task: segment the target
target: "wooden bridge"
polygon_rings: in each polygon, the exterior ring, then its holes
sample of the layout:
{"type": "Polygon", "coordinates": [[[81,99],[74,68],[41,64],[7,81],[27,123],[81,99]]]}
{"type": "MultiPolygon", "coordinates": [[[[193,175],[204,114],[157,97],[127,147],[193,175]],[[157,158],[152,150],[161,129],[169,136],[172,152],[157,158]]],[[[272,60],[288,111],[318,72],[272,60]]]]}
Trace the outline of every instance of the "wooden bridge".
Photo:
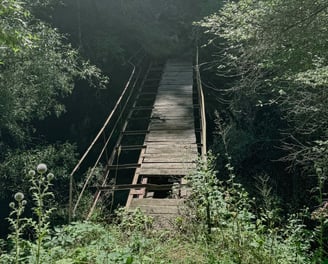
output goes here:
{"type": "Polygon", "coordinates": [[[92,187],[95,191],[94,199],[86,216],[87,219],[91,217],[102,195],[106,193],[112,207],[117,197],[126,201],[125,208],[132,209],[139,208],[147,214],[162,220],[177,215],[181,202],[188,194],[188,187],[184,177],[196,168],[197,155],[206,153],[206,127],[203,97],[197,61],[194,67],[191,62],[182,60],[169,60],[164,63],[145,63],[143,58],[136,58],[131,64],[133,70],[120,98],[103,126],[71,174],[70,193],[70,220],[75,214],[86,188],[92,187]],[[86,178],[84,185],[81,189],[73,208],[74,175],[76,175],[83,162],[96,146],[102,146],[98,155],[86,178]],[[101,163],[102,175],[101,184],[95,185],[90,184],[101,163]]]}

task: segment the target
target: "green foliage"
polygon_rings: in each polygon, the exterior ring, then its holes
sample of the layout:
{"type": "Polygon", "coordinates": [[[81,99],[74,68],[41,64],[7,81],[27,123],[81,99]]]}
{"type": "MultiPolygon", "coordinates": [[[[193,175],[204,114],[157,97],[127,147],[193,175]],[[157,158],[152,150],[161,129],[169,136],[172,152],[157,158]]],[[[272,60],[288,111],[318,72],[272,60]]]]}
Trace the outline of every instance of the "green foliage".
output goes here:
{"type": "MultiPolygon", "coordinates": [[[[27,201],[25,200],[24,199],[24,195],[21,193],[16,193],[15,195],[15,199],[17,203],[13,202],[12,201],[9,205],[12,210],[10,213],[8,220],[10,224],[13,231],[12,233],[8,235],[8,239],[12,241],[14,245],[14,253],[12,257],[13,262],[17,264],[24,260],[21,255],[22,255],[21,248],[24,246],[21,244],[25,243],[21,240],[24,230],[28,224],[27,223],[27,219],[22,217],[27,201]]],[[[10,258],[9,255],[8,258],[10,258]]]]}
{"type": "Polygon", "coordinates": [[[138,208],[135,210],[131,212],[128,211],[124,208],[119,208],[116,212],[117,217],[116,218],[118,222],[117,223],[118,227],[125,233],[123,234],[129,235],[134,232],[148,232],[152,229],[153,218],[142,213],[140,209],[138,208]]]}
{"type": "Polygon", "coordinates": [[[12,204],[11,222],[15,232],[8,237],[17,245],[12,251],[1,255],[1,263],[13,262],[17,258],[19,263],[75,263],[144,263],[148,264],[167,263],[278,263],[310,263],[309,246],[311,238],[305,230],[301,215],[292,215],[285,225],[269,225],[267,220],[269,212],[263,211],[257,216],[253,211],[253,202],[240,184],[234,182],[234,176],[233,169],[229,163],[226,167],[230,176],[229,180],[225,182],[218,180],[214,171],[214,158],[210,153],[205,161],[201,162],[197,171],[189,178],[192,194],[188,199],[186,211],[188,219],[184,213],[177,220],[180,224],[178,230],[152,230],[151,225],[152,221],[150,217],[143,215],[139,209],[133,212],[122,209],[117,212],[117,217],[113,223],[107,226],[90,222],[75,222],[69,225],[55,227],[52,232],[49,228],[49,216],[54,207],[45,207],[48,199],[53,195],[49,190],[50,182],[53,178],[52,173],[45,178],[46,170],[44,164],[38,166],[38,176],[33,170],[29,172],[35,204],[34,210],[36,218],[21,218],[24,207],[22,193],[14,195],[18,205],[12,204]],[[28,226],[32,227],[36,240],[27,241],[21,238],[22,230],[28,226]]]}
{"type": "Polygon", "coordinates": [[[1,59],[0,90],[1,94],[0,105],[0,111],[6,114],[0,115],[0,138],[7,141],[14,140],[21,142],[29,138],[29,134],[31,127],[31,121],[43,119],[52,114],[58,116],[66,110],[60,99],[72,93],[76,79],[86,79],[92,84],[100,88],[104,88],[107,82],[106,77],[102,76],[99,69],[80,58],[78,52],[69,45],[65,43],[65,39],[57,30],[52,28],[48,25],[34,18],[29,11],[19,2],[15,0],[10,1],[5,1],[1,5],[2,9],[1,29],[6,30],[2,33],[0,55],[1,59]]]}
{"type": "Polygon", "coordinates": [[[54,182],[58,187],[55,191],[57,196],[63,197],[67,197],[65,185],[67,187],[69,173],[76,160],[76,147],[68,143],[60,144],[41,146],[26,151],[18,150],[14,150],[7,153],[3,161],[0,165],[0,171],[1,183],[0,187],[1,199],[8,198],[8,193],[14,193],[18,191],[22,191],[27,194],[30,186],[28,178],[23,176],[28,174],[28,171],[34,168],[34,164],[38,164],[47,159],[48,167],[54,167],[54,174],[56,174],[56,178],[54,182]]]}
{"type": "Polygon", "coordinates": [[[37,264],[41,263],[41,250],[43,241],[49,232],[50,222],[49,222],[51,214],[55,209],[53,206],[47,209],[45,202],[50,198],[54,198],[53,193],[48,189],[52,186],[51,182],[54,178],[54,174],[50,173],[46,175],[47,169],[46,165],[42,163],[38,165],[37,169],[38,175],[33,170],[29,171],[30,181],[29,179],[31,185],[30,190],[34,201],[34,205],[33,211],[37,220],[29,219],[28,223],[33,229],[34,233],[36,237],[35,254],[35,263],[37,264]]]}
{"type": "MultiPolygon", "coordinates": [[[[21,46],[30,46],[33,36],[29,30],[25,22],[30,13],[25,10],[20,2],[13,0],[3,0],[0,4],[0,45],[1,49],[10,49],[15,52],[19,51],[21,46]]],[[[0,64],[3,64],[3,59],[1,57],[0,64]]]]}
{"type": "Polygon", "coordinates": [[[54,178],[54,174],[50,173],[46,174],[47,170],[47,166],[41,163],[37,167],[37,174],[34,170],[30,170],[28,174],[31,186],[29,191],[30,191],[34,201],[33,211],[36,218],[32,217],[22,217],[27,202],[24,198],[24,194],[20,192],[17,192],[14,197],[18,204],[11,202],[10,206],[12,210],[8,219],[12,229],[13,233],[8,235],[8,239],[12,241],[14,245],[14,249],[12,253],[2,255],[1,260],[18,263],[42,263],[41,250],[42,252],[43,243],[50,230],[50,221],[49,223],[50,216],[55,209],[47,204],[49,198],[53,198],[53,193],[49,189],[51,182],[54,178]],[[22,235],[25,234],[28,229],[32,229],[35,242],[27,241],[22,238],[22,235]]]}
{"type": "MultiPolygon", "coordinates": [[[[68,186],[69,180],[68,176],[72,168],[76,162],[76,147],[68,143],[59,144],[44,146],[40,146],[26,151],[18,150],[9,151],[0,165],[0,197],[1,203],[7,203],[15,192],[21,191],[25,194],[27,199],[33,198],[29,194],[29,190],[31,186],[30,179],[27,177],[29,170],[34,169],[34,164],[42,163],[46,160],[49,167],[54,168],[53,172],[57,177],[52,181],[54,185],[50,187],[56,197],[62,197],[58,200],[52,200],[53,206],[58,208],[52,217],[51,222],[56,223],[66,221],[67,214],[68,190],[68,186]]],[[[4,219],[1,219],[1,224],[5,226],[4,219]]]]}
{"type": "Polygon", "coordinates": [[[62,228],[55,228],[55,231],[51,239],[45,245],[49,262],[54,261],[58,261],[55,263],[79,263],[83,262],[92,263],[130,263],[131,255],[129,248],[116,239],[119,235],[115,230],[111,230],[101,225],[88,222],[76,222],[62,228]]]}
{"type": "Polygon", "coordinates": [[[301,216],[294,215],[290,217],[285,226],[274,220],[273,215],[276,214],[272,209],[264,208],[256,215],[254,212],[254,200],[249,198],[248,194],[242,186],[235,182],[234,168],[229,163],[225,166],[230,176],[227,181],[221,181],[217,179],[214,169],[215,160],[211,154],[207,157],[207,161],[202,161],[196,173],[188,178],[191,185],[191,195],[188,202],[194,212],[194,217],[190,219],[190,213],[187,220],[191,221],[196,231],[196,239],[201,241],[205,238],[213,258],[220,263],[310,263],[310,257],[308,254],[311,238],[310,233],[306,231],[301,216]]]}
{"type": "Polygon", "coordinates": [[[326,141],[328,133],[327,117],[328,113],[325,103],[328,97],[327,90],[327,41],[328,7],[326,1],[299,0],[284,0],[254,1],[243,0],[239,1],[227,1],[220,10],[197,23],[204,31],[208,41],[207,50],[214,55],[211,64],[221,83],[213,84],[221,87],[215,91],[221,103],[215,106],[231,129],[228,136],[229,151],[232,155],[234,164],[239,171],[246,176],[253,174],[266,174],[274,178],[283,199],[292,201],[294,206],[305,203],[309,205],[311,200],[304,194],[317,184],[310,176],[314,174],[314,165],[318,156],[311,151],[317,140],[326,141]],[[288,162],[283,166],[271,161],[288,162]],[[286,173],[286,166],[291,173],[286,173]]]}
{"type": "Polygon", "coordinates": [[[322,263],[327,255],[326,244],[327,246],[328,240],[327,234],[328,228],[328,204],[326,200],[327,198],[327,193],[325,189],[327,182],[328,171],[326,165],[328,161],[328,141],[317,141],[315,146],[312,150],[314,155],[318,155],[316,158],[315,168],[317,179],[317,187],[313,191],[315,194],[319,207],[312,212],[312,219],[317,222],[316,230],[316,235],[315,237],[318,244],[318,247],[316,251],[316,261],[322,263]]]}

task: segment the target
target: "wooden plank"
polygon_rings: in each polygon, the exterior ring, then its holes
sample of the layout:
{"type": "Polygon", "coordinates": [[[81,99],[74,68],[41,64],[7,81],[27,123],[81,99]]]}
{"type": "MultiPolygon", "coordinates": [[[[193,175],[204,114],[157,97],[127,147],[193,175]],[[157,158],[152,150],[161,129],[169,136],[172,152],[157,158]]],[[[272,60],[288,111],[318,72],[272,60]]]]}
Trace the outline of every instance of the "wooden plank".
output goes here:
{"type": "Polygon", "coordinates": [[[147,148],[145,149],[145,153],[155,153],[155,151],[162,151],[167,150],[172,152],[173,153],[186,153],[184,152],[193,153],[197,153],[197,143],[191,144],[190,143],[184,144],[174,142],[174,145],[172,142],[162,143],[156,143],[148,142],[147,144],[147,148]]]}
{"type": "Polygon", "coordinates": [[[173,112],[171,108],[171,112],[168,107],[163,108],[159,107],[153,109],[151,117],[160,117],[160,116],[164,117],[165,116],[170,117],[174,117],[177,119],[182,117],[180,116],[185,116],[190,117],[192,113],[191,112],[190,113],[191,109],[189,110],[181,106],[179,107],[175,107],[173,112]]]}
{"type": "Polygon", "coordinates": [[[150,107],[147,108],[149,109],[153,109],[154,112],[160,111],[167,112],[172,114],[172,112],[174,113],[176,111],[182,111],[187,112],[189,116],[193,113],[193,105],[188,105],[190,106],[184,105],[180,105],[182,106],[176,105],[174,111],[171,106],[172,105],[164,105],[162,106],[157,106],[156,108],[150,107]]]}
{"type": "Polygon", "coordinates": [[[163,80],[160,82],[160,86],[169,85],[187,85],[185,84],[192,86],[192,82],[187,82],[187,80],[181,79],[171,79],[167,80],[163,80]]]}
{"type": "Polygon", "coordinates": [[[174,135],[172,136],[152,136],[148,137],[146,142],[148,143],[151,142],[169,142],[173,144],[181,142],[188,143],[196,143],[196,138],[191,136],[188,137],[184,136],[180,136],[178,137],[174,135]]]}
{"type": "Polygon", "coordinates": [[[193,91],[192,84],[185,84],[187,85],[179,84],[163,84],[165,83],[161,84],[160,85],[157,90],[159,92],[167,91],[174,92],[191,92],[193,91]]]}
{"type": "Polygon", "coordinates": [[[182,107],[180,106],[188,107],[193,105],[193,101],[192,98],[186,98],[180,97],[182,98],[173,97],[171,98],[158,98],[154,103],[154,108],[161,107],[171,107],[169,108],[176,107],[182,107]]]}
{"type": "Polygon", "coordinates": [[[192,105],[192,101],[191,97],[188,101],[188,99],[160,99],[155,101],[154,106],[155,108],[160,107],[167,107],[172,109],[170,110],[174,112],[174,110],[173,108],[181,109],[182,106],[186,106],[187,107],[191,105],[192,105]]]}
{"type": "Polygon", "coordinates": [[[154,125],[157,124],[170,124],[175,125],[180,123],[181,125],[181,121],[182,121],[187,124],[194,124],[194,118],[188,117],[190,118],[181,118],[178,117],[174,118],[168,118],[164,119],[156,118],[158,119],[153,118],[150,120],[150,124],[154,125]]]}
{"type": "Polygon", "coordinates": [[[160,83],[164,83],[170,81],[179,81],[179,83],[184,84],[192,84],[192,75],[186,74],[177,74],[175,75],[167,75],[162,78],[160,82],[160,83]]]}
{"type": "Polygon", "coordinates": [[[174,98],[188,98],[192,99],[192,91],[186,91],[168,90],[161,90],[157,95],[157,99],[160,98],[167,98],[169,99],[173,97],[174,98]]]}
{"type": "MultiPolygon", "coordinates": [[[[174,155],[173,154],[173,153],[177,153],[176,150],[173,150],[168,148],[164,149],[159,148],[157,149],[149,149],[147,153],[146,151],[146,154],[153,155],[160,155],[158,154],[166,155],[173,155],[172,158],[178,155],[174,155]]],[[[190,151],[182,151],[184,150],[180,151],[180,156],[186,158],[187,160],[187,157],[193,157],[197,158],[198,157],[198,153],[196,150],[190,151]]],[[[194,158],[189,158],[192,159],[194,158]]],[[[155,156],[154,157],[155,159],[155,156]]]]}
{"type": "MultiPolygon", "coordinates": [[[[166,118],[158,119],[154,119],[150,121],[150,125],[163,125],[165,126],[174,128],[174,126],[183,125],[192,125],[192,129],[191,127],[189,130],[193,129],[194,124],[194,120],[192,119],[177,118],[179,117],[175,118],[170,118],[164,119],[166,118]]],[[[136,131],[134,132],[139,132],[141,133],[143,131],[148,132],[145,130],[136,131]]]]}
{"type": "Polygon", "coordinates": [[[158,95],[155,101],[155,102],[159,100],[175,100],[179,101],[184,99],[188,101],[188,102],[192,102],[192,100],[191,91],[189,96],[186,92],[184,93],[175,93],[167,91],[166,90],[166,94],[161,93],[163,94],[158,95]]]}
{"type": "MultiPolygon", "coordinates": [[[[195,139],[195,135],[190,133],[183,133],[181,132],[177,133],[173,133],[174,131],[169,131],[155,130],[157,131],[152,131],[152,132],[148,134],[148,136],[146,140],[146,142],[156,140],[164,140],[172,142],[172,141],[183,140],[189,140],[187,141],[193,140],[195,139]],[[154,133],[157,132],[159,133],[154,133]]],[[[176,131],[180,131],[181,130],[176,130],[176,131]]]]}
{"type": "MultiPolygon", "coordinates": [[[[171,157],[173,158],[178,155],[176,154],[174,156],[173,153],[178,153],[176,152],[174,152],[174,150],[166,148],[167,149],[163,149],[157,148],[159,149],[153,149],[147,150],[150,152],[146,152],[146,154],[153,155],[173,155],[173,156],[171,157]]],[[[195,159],[193,158],[194,156],[196,160],[198,156],[198,152],[193,150],[192,152],[190,151],[181,151],[179,152],[181,157],[188,159],[188,157],[190,157],[189,159],[195,159]]],[[[155,158],[156,158],[156,156],[152,156],[155,158]]]]}
{"type": "MultiPolygon", "coordinates": [[[[152,136],[155,135],[174,135],[178,136],[185,135],[194,135],[195,133],[194,127],[190,127],[192,128],[186,129],[175,130],[169,129],[160,131],[156,130],[148,132],[150,133],[148,134],[152,136]]],[[[164,124],[166,123],[161,123],[164,124]]]]}
{"type": "Polygon", "coordinates": [[[183,205],[184,201],[183,199],[171,199],[165,198],[161,199],[157,198],[153,198],[149,199],[133,199],[131,203],[131,205],[135,206],[146,205],[150,205],[167,206],[176,206],[183,205]]]}
{"type": "Polygon", "coordinates": [[[164,118],[166,119],[162,119],[159,117],[156,118],[156,116],[151,117],[150,120],[151,123],[159,123],[166,122],[170,123],[171,122],[175,122],[177,120],[183,120],[188,123],[194,123],[194,117],[189,115],[190,116],[187,116],[183,118],[177,116],[176,118],[175,116],[164,118]]]}
{"type": "MultiPolygon", "coordinates": [[[[193,154],[198,154],[196,143],[195,145],[194,143],[195,147],[182,148],[176,147],[177,144],[168,145],[168,146],[163,145],[158,147],[149,147],[145,150],[145,154],[160,154],[162,150],[163,151],[163,155],[171,154],[173,156],[188,156],[185,154],[195,155],[193,154]],[[167,152],[172,152],[170,153],[167,152]]],[[[153,142],[149,142],[150,145],[153,142]]],[[[159,143],[157,144],[162,144],[160,143],[159,143]]]]}
{"type": "MultiPolygon", "coordinates": [[[[171,96],[178,97],[182,97],[189,98],[189,96],[192,100],[192,98],[197,95],[191,91],[187,91],[171,90],[161,90],[157,93],[157,97],[173,97],[171,96]]],[[[152,97],[151,99],[153,99],[152,97]]]]}
{"type": "Polygon", "coordinates": [[[195,155],[193,155],[185,157],[183,155],[181,156],[176,156],[176,157],[169,155],[165,156],[155,156],[145,157],[143,160],[144,163],[150,163],[167,162],[194,162],[197,160],[197,156],[195,155]]]}
{"type": "MultiPolygon", "coordinates": [[[[150,124],[149,129],[153,132],[155,132],[159,130],[161,131],[166,130],[176,131],[176,129],[178,134],[180,130],[187,130],[194,129],[194,124],[192,123],[188,123],[184,124],[182,119],[180,124],[176,123],[175,124],[167,123],[150,124]]],[[[139,133],[134,135],[143,135],[139,133]]]]}
{"type": "Polygon", "coordinates": [[[181,136],[193,137],[195,136],[195,132],[193,128],[191,128],[187,130],[186,129],[180,130],[169,130],[171,129],[165,130],[158,130],[150,131],[149,133],[149,137],[156,137],[154,136],[162,137],[166,137],[166,136],[175,138],[176,137],[183,137],[181,136]]]}
{"type": "Polygon", "coordinates": [[[159,107],[155,107],[157,108],[153,109],[151,117],[158,116],[177,117],[186,116],[190,117],[193,112],[193,110],[190,106],[190,108],[184,107],[175,107],[174,111],[168,107],[162,107],[164,108],[159,107]]]}
{"type": "Polygon", "coordinates": [[[154,110],[151,114],[150,118],[155,118],[159,119],[163,118],[172,119],[181,119],[193,117],[193,116],[192,112],[184,111],[175,111],[174,113],[170,111],[164,111],[163,108],[161,112],[159,109],[154,109],[154,110]]]}
{"type": "MultiPolygon", "coordinates": [[[[160,141],[169,142],[173,144],[178,141],[181,140],[181,142],[191,142],[195,140],[195,135],[187,134],[163,134],[154,134],[154,132],[163,132],[160,130],[156,130],[158,131],[153,131],[153,133],[149,134],[149,135],[146,140],[146,142],[156,141],[160,141]]],[[[178,151],[177,149],[176,151],[178,151]]]]}
{"type": "Polygon", "coordinates": [[[153,162],[149,163],[143,162],[141,166],[141,171],[143,171],[145,169],[187,169],[196,168],[196,164],[191,162],[187,163],[188,162],[159,162],[155,163],[153,162]]]}
{"type": "MultiPolygon", "coordinates": [[[[183,125],[188,126],[192,125],[191,126],[193,127],[189,129],[193,129],[194,125],[194,120],[190,119],[184,120],[186,119],[180,118],[170,119],[166,119],[162,118],[164,119],[151,120],[150,123],[151,127],[153,125],[163,125],[165,126],[174,128],[174,126],[175,126],[183,125]]],[[[137,132],[141,132],[141,129],[140,131],[137,132]]]]}
{"type": "MultiPolygon", "coordinates": [[[[188,148],[190,149],[182,148],[179,149],[179,148],[173,146],[169,147],[157,147],[159,148],[152,147],[148,147],[145,151],[146,154],[161,154],[159,153],[166,154],[170,154],[177,153],[177,156],[179,152],[181,156],[193,155],[197,155],[198,153],[197,148],[188,148]],[[178,148],[178,152],[177,150],[178,148]]],[[[148,142],[151,143],[153,142],[148,142]]]]}
{"type": "MultiPolygon", "coordinates": [[[[94,186],[93,186],[89,188],[100,190],[124,190],[128,190],[133,189],[132,193],[134,191],[138,192],[140,189],[141,188],[154,191],[159,190],[170,190],[174,186],[177,188],[184,188],[188,186],[187,184],[178,184],[176,185],[172,183],[170,184],[151,184],[148,183],[144,184],[126,184],[114,185],[94,186]]],[[[134,194],[138,194],[136,193],[134,192],[134,194]]]]}
{"type": "Polygon", "coordinates": [[[181,75],[186,75],[192,79],[193,73],[191,69],[189,70],[187,70],[181,67],[181,71],[172,71],[170,70],[174,68],[169,69],[168,67],[168,70],[170,71],[166,71],[162,74],[162,78],[165,78],[165,76],[169,76],[173,75],[179,77],[181,75]]]}
{"type": "Polygon", "coordinates": [[[149,176],[147,177],[153,176],[151,177],[162,176],[184,176],[189,174],[192,170],[190,169],[172,169],[164,168],[160,169],[149,168],[140,170],[140,175],[149,176]]]}

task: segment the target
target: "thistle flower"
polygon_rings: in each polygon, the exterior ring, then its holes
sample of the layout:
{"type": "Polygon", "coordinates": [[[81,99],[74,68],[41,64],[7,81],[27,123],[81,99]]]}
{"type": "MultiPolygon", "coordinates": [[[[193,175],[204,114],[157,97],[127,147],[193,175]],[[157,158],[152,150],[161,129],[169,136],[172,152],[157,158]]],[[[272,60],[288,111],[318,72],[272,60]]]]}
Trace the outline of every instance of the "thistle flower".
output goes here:
{"type": "Polygon", "coordinates": [[[318,167],[316,169],[316,173],[319,175],[323,174],[322,173],[322,168],[318,167]]]}
{"type": "Polygon", "coordinates": [[[14,199],[18,202],[22,201],[24,198],[24,194],[20,192],[18,192],[14,195],[14,199]]]}
{"type": "Polygon", "coordinates": [[[36,172],[33,170],[29,170],[28,174],[31,178],[32,177],[34,176],[36,172]]]}
{"type": "Polygon", "coordinates": [[[15,203],[14,202],[10,202],[9,205],[10,208],[15,208],[15,203]]]}
{"type": "Polygon", "coordinates": [[[52,173],[48,173],[47,177],[48,181],[50,181],[54,179],[54,174],[52,173]]]}
{"type": "Polygon", "coordinates": [[[37,167],[37,172],[41,174],[43,174],[47,171],[47,167],[46,164],[42,163],[40,163],[37,167]]]}
{"type": "Polygon", "coordinates": [[[24,207],[27,203],[27,201],[25,200],[24,201],[23,199],[22,204],[24,207]]]}

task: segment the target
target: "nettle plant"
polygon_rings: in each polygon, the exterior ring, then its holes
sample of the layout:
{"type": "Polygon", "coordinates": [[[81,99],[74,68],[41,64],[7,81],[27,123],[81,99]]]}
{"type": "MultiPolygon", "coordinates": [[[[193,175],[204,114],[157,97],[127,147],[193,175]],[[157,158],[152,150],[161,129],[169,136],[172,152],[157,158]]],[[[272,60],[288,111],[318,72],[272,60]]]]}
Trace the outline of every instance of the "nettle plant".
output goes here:
{"type": "Polygon", "coordinates": [[[49,218],[51,214],[55,209],[52,207],[47,205],[47,201],[54,197],[53,193],[49,190],[52,185],[51,181],[55,178],[53,173],[47,173],[47,166],[42,163],[37,166],[36,171],[30,170],[28,174],[30,184],[31,184],[30,190],[34,204],[32,210],[34,215],[30,217],[23,217],[23,213],[25,209],[27,202],[24,198],[24,194],[18,191],[14,196],[15,202],[11,202],[9,205],[12,210],[8,218],[12,231],[8,238],[13,244],[13,250],[6,254],[1,255],[0,259],[4,261],[3,263],[15,263],[30,262],[38,264],[42,262],[42,244],[50,232],[50,223],[49,218]],[[35,240],[33,243],[22,238],[24,234],[28,230],[32,230],[35,240]]]}
{"type": "Polygon", "coordinates": [[[225,263],[310,263],[310,255],[308,254],[310,246],[310,237],[306,231],[300,215],[291,215],[284,226],[276,221],[272,222],[272,210],[264,210],[256,215],[255,204],[256,200],[251,198],[241,184],[236,182],[236,177],[233,166],[231,165],[229,155],[225,168],[228,172],[229,177],[226,181],[218,179],[215,169],[215,158],[210,152],[205,160],[200,160],[196,171],[188,177],[188,181],[191,186],[191,194],[187,202],[190,207],[191,213],[188,213],[188,220],[191,225],[189,229],[193,232],[194,238],[198,241],[204,241],[208,248],[213,251],[213,257],[225,263]]]}

